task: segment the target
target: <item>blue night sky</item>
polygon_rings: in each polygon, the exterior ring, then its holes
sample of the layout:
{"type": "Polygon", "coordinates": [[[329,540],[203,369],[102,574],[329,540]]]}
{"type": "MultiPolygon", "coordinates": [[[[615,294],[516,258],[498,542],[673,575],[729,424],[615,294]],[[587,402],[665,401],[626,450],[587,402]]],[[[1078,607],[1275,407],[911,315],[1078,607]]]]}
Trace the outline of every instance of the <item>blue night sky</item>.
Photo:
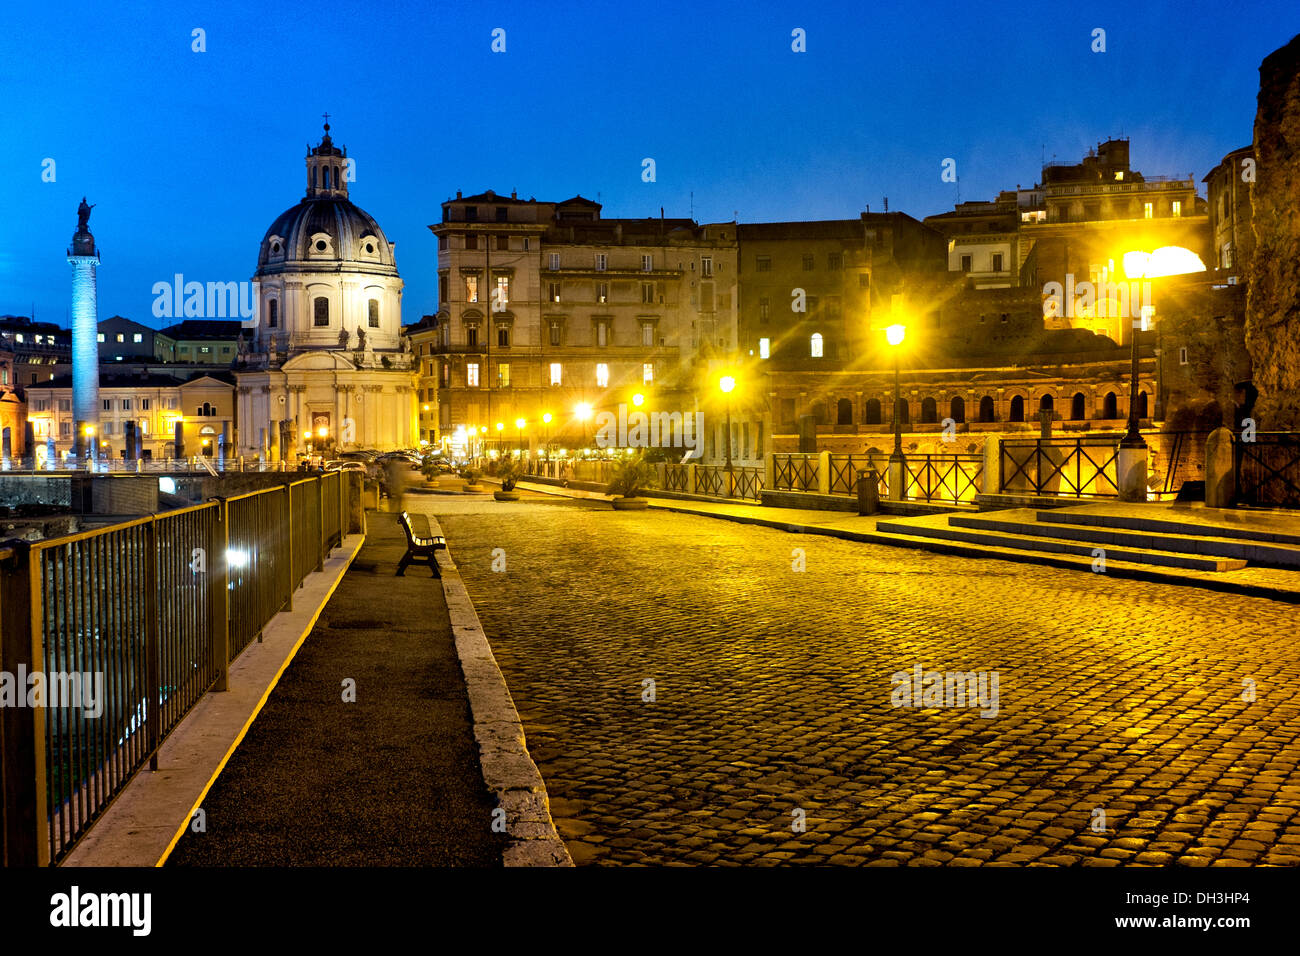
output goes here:
{"type": "Polygon", "coordinates": [[[1300,31],[1300,8],[1292,3],[1221,2],[1017,4],[882,2],[696,2],[267,4],[11,4],[0,49],[0,311],[66,323],[70,271],[64,259],[82,194],[97,205],[90,223],[101,249],[99,317],[121,314],[154,326],[152,284],[182,272],[189,282],[248,280],[266,226],[304,196],[304,147],[319,140],[323,111],[358,167],[350,195],[396,241],[407,323],[436,308],[436,244],[427,227],[458,188],[549,199],[598,195],[610,217],[689,216],[705,221],[847,218],[882,204],[919,218],[951,208],[957,189],[939,179],[942,159],[956,158],[962,199],[984,199],[1039,178],[1040,158],[1076,161],[1097,142],[1118,134],[1131,137],[1133,166],[1147,175],[1203,176],[1226,152],[1250,142],[1261,59],[1300,31]],[[658,182],[641,182],[642,158],[655,158],[658,182]],[[807,31],[807,53],[791,52],[791,30],[807,31]],[[507,30],[505,54],[489,51],[495,27],[507,30]],[[1089,50],[1095,27],[1107,29],[1105,54],[1089,50]],[[195,27],[206,30],[206,53],[190,51],[195,27]],[[56,182],[40,179],[45,158],[56,160],[56,182]]]}

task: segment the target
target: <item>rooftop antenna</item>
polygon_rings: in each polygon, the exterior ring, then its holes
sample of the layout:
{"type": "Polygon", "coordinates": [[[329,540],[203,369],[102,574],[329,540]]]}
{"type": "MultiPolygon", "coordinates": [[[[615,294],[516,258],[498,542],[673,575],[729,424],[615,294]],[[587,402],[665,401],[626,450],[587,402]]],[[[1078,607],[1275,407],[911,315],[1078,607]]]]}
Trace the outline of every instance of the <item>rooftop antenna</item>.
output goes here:
{"type": "Polygon", "coordinates": [[[883,204],[884,212],[888,214],[888,201],[887,197],[883,197],[883,204]]]}

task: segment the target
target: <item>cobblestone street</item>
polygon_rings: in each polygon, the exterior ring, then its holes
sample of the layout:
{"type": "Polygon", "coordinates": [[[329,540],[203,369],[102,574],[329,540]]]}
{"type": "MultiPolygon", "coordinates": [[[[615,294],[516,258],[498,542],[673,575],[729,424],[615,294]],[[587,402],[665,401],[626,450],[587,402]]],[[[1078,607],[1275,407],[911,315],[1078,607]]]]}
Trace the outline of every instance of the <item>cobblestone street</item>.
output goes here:
{"type": "Polygon", "coordinates": [[[855,543],[664,512],[616,513],[608,505],[527,495],[521,502],[411,495],[410,508],[438,515],[523,719],[530,749],[549,787],[556,823],[578,864],[1114,865],[1300,864],[1300,719],[1295,608],[1271,601],[1054,569],[855,543]],[[927,671],[995,672],[999,680],[998,714],[986,719],[977,707],[891,707],[892,673],[927,671]],[[504,549],[505,571],[493,572],[493,549],[504,549]]]}

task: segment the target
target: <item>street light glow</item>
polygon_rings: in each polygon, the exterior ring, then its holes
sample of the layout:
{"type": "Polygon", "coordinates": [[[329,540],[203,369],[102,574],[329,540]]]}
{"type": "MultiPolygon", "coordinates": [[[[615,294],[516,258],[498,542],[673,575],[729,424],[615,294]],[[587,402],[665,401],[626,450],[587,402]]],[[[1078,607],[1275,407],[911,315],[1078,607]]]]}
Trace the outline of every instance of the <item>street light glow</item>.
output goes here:
{"type": "Polygon", "coordinates": [[[575,405],[575,413],[578,419],[582,421],[588,421],[592,416],[592,406],[588,403],[582,402],[575,405]]]}
{"type": "Polygon", "coordinates": [[[733,376],[728,375],[720,378],[719,381],[719,387],[722,392],[730,394],[734,390],[736,382],[733,376]]]}
{"type": "Polygon", "coordinates": [[[639,407],[644,403],[644,395],[640,393],[637,393],[632,396],[633,405],[639,407]]]}
{"type": "Polygon", "coordinates": [[[549,424],[552,420],[553,416],[550,412],[547,412],[542,415],[542,420],[545,424],[549,424]]]}
{"type": "Polygon", "coordinates": [[[906,327],[902,324],[893,324],[885,328],[886,337],[888,342],[891,346],[899,346],[904,340],[906,331],[906,327]]]}

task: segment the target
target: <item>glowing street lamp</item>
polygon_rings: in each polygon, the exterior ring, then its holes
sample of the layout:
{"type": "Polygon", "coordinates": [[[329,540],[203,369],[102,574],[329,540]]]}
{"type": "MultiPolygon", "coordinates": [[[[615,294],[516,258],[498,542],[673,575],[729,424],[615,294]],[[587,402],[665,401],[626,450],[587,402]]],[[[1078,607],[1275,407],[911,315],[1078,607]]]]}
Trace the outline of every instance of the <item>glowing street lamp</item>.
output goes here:
{"type": "Polygon", "coordinates": [[[900,410],[901,396],[899,367],[900,347],[905,339],[906,327],[902,324],[893,324],[885,328],[886,340],[893,350],[894,364],[894,398],[893,409],[894,447],[890,462],[904,462],[901,440],[901,423],[900,410]]]}
{"type": "Polygon", "coordinates": [[[549,460],[549,426],[553,418],[551,412],[545,412],[542,416],[542,421],[544,425],[544,455],[549,460]]]}
{"type": "MultiPolygon", "coordinates": [[[[1136,250],[1124,253],[1122,257],[1124,272],[1130,280],[1142,280],[1207,271],[1205,265],[1197,254],[1183,247],[1165,246],[1150,252],[1136,250]]],[[[1146,444],[1140,433],[1138,413],[1139,371],[1138,331],[1143,329],[1145,314],[1132,322],[1131,333],[1131,375],[1128,422],[1126,433],[1120,444],[1126,448],[1145,448],[1146,444]]]]}
{"type": "Polygon", "coordinates": [[[725,432],[726,468],[729,473],[733,470],[732,451],[731,396],[736,384],[735,376],[725,375],[719,379],[719,388],[726,397],[726,427],[725,432]]]}
{"type": "Polygon", "coordinates": [[[632,402],[635,407],[640,407],[644,402],[645,398],[642,393],[637,393],[632,396],[632,402]]]}

